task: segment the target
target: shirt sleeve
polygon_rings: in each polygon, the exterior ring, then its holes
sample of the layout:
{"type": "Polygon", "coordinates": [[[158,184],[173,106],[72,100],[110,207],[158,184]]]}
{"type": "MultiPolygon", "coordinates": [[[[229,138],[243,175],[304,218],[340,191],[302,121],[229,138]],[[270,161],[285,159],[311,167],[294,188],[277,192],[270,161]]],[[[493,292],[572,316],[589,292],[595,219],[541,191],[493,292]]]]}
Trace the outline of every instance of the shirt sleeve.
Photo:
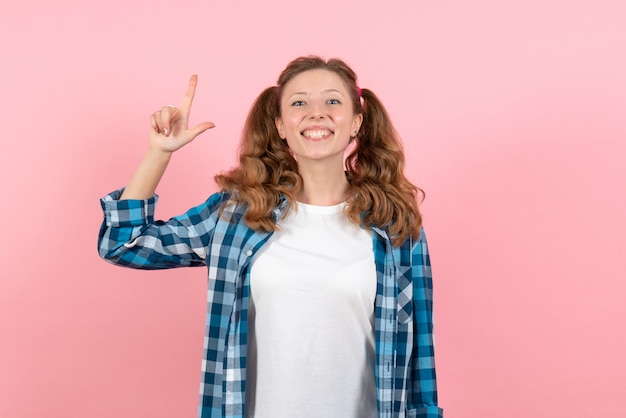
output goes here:
{"type": "Polygon", "coordinates": [[[227,199],[223,193],[214,194],[202,204],[195,207],[182,214],[167,221],[154,221],[154,211],[158,199],[157,195],[145,200],[119,200],[124,189],[120,189],[109,194],[101,199],[104,219],[99,232],[98,245],[99,255],[107,261],[120,266],[141,269],[161,269],[188,266],[205,266],[206,250],[214,229],[220,205],[227,199]]]}
{"type": "Polygon", "coordinates": [[[411,372],[412,380],[411,402],[416,411],[416,417],[423,418],[443,418],[443,409],[438,407],[433,334],[433,291],[431,266],[426,237],[423,228],[419,240],[413,247],[412,259],[413,283],[414,335],[414,343],[412,355],[412,368],[411,372]]]}

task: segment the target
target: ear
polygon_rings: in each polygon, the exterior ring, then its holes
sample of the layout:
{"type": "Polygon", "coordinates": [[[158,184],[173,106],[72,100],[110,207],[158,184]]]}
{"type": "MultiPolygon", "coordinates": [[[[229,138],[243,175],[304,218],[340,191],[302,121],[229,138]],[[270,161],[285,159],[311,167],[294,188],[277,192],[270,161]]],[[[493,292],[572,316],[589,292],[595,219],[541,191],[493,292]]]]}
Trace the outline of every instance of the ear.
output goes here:
{"type": "Polygon", "coordinates": [[[363,115],[359,113],[354,116],[352,124],[352,128],[351,133],[356,132],[358,135],[358,131],[359,131],[362,124],[363,119],[363,115]]]}
{"type": "Polygon", "coordinates": [[[284,130],[283,122],[282,121],[280,117],[276,117],[278,118],[275,118],[275,125],[277,129],[279,135],[281,139],[285,139],[286,137],[284,130]]]}

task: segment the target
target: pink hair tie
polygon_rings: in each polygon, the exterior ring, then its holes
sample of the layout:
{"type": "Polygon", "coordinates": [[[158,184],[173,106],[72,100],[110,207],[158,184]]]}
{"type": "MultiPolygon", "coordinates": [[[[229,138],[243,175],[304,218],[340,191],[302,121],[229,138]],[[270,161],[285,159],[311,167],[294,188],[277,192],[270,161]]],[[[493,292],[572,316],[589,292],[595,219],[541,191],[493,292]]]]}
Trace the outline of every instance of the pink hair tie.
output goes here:
{"type": "Polygon", "coordinates": [[[362,90],[361,88],[357,86],[357,92],[359,97],[362,97],[362,90]]]}

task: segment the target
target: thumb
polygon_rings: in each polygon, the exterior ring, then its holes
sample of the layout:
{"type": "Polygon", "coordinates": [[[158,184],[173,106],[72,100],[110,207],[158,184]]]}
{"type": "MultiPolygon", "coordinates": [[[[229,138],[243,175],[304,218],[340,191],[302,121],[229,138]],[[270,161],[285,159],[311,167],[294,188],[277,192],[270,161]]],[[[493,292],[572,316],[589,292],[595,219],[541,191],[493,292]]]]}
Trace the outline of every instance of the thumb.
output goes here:
{"type": "Polygon", "coordinates": [[[203,122],[190,129],[190,131],[192,138],[194,138],[209,129],[215,128],[215,124],[211,122],[203,122]]]}

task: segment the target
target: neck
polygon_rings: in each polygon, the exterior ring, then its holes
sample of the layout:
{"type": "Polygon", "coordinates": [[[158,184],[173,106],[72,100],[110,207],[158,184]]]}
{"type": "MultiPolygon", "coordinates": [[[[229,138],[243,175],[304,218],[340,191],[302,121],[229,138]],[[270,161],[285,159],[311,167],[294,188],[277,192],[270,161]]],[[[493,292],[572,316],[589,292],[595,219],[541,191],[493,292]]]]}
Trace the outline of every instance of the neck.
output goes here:
{"type": "Polygon", "coordinates": [[[346,178],[343,166],[336,166],[332,168],[325,166],[308,167],[299,163],[299,172],[303,180],[303,187],[297,195],[298,201],[308,204],[324,206],[329,206],[338,204],[344,202],[350,196],[350,185],[346,178]]]}

